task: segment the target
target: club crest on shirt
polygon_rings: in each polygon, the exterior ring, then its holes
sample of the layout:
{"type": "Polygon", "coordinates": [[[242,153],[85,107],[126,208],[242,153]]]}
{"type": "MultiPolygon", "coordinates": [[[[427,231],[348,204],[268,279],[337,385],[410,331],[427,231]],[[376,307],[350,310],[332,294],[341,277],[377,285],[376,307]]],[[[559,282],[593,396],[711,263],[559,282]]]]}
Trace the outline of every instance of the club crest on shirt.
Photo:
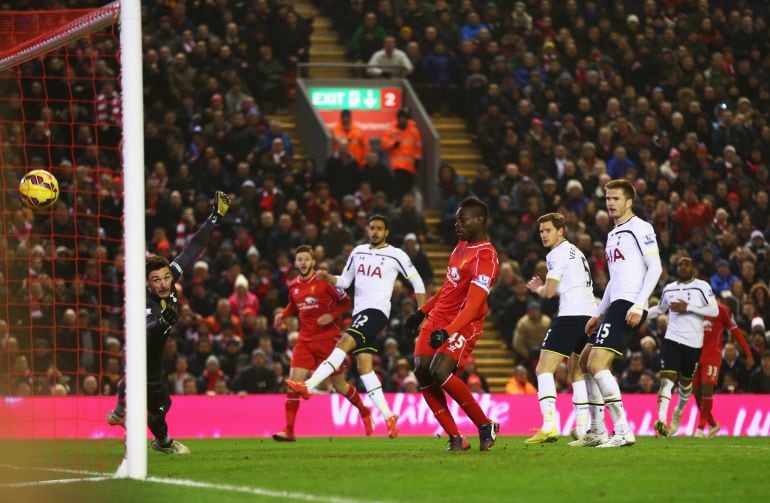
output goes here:
{"type": "Polygon", "coordinates": [[[447,270],[447,278],[453,285],[455,287],[460,280],[460,274],[457,268],[458,267],[448,267],[447,270]]]}

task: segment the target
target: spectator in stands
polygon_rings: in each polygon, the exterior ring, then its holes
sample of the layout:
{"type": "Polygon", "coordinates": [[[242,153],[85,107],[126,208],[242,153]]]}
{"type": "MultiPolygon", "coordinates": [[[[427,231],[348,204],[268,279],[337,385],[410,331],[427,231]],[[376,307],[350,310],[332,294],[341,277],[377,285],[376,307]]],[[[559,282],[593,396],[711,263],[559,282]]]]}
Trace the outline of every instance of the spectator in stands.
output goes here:
{"type": "Polygon", "coordinates": [[[739,278],[730,272],[729,261],[722,259],[717,262],[717,272],[711,276],[710,281],[711,286],[715,294],[719,296],[722,292],[729,291],[733,282],[739,278]]]}
{"type": "Polygon", "coordinates": [[[453,52],[448,50],[443,40],[437,39],[432,49],[421,61],[421,70],[426,79],[424,96],[428,98],[425,103],[429,113],[439,113],[443,115],[451,114],[456,110],[457,94],[457,83],[459,78],[460,64],[453,52]]]}
{"type": "Polygon", "coordinates": [[[349,141],[343,137],[336,144],[336,151],[327,159],[324,172],[326,177],[334,182],[331,186],[331,194],[337,201],[341,201],[347,195],[353,194],[359,185],[360,168],[357,159],[351,154],[349,141]]]}
{"type": "Polygon", "coordinates": [[[267,364],[268,360],[265,351],[259,348],[253,350],[251,360],[251,365],[246,369],[237,375],[236,379],[232,386],[234,390],[241,393],[258,394],[263,394],[278,393],[275,371],[267,364]]]}
{"type": "Polygon", "coordinates": [[[402,248],[409,257],[420,275],[420,276],[428,289],[433,283],[433,279],[434,275],[432,266],[428,257],[421,248],[419,243],[418,236],[414,233],[407,233],[403,238],[402,248]]]}
{"type": "Polygon", "coordinates": [[[533,395],[537,393],[537,390],[531,382],[529,382],[527,369],[522,365],[517,365],[512,376],[505,387],[505,393],[515,395],[533,395]]]}
{"type": "Polygon", "coordinates": [[[379,25],[377,15],[373,12],[367,12],[364,17],[362,22],[356,29],[352,35],[350,43],[350,54],[354,61],[369,61],[374,53],[383,46],[387,33],[383,27],[379,25]]]}
{"type": "Polygon", "coordinates": [[[513,341],[513,348],[522,364],[529,366],[537,360],[543,340],[550,325],[551,319],[548,315],[543,314],[540,303],[533,301],[528,304],[526,316],[522,316],[518,321],[514,330],[513,341]]]}
{"type": "Polygon", "coordinates": [[[371,151],[366,154],[364,163],[361,167],[359,174],[360,183],[359,187],[364,183],[368,183],[370,191],[374,193],[381,192],[385,194],[388,200],[392,200],[395,195],[395,183],[392,171],[380,161],[380,156],[377,152],[371,151]]]}
{"type": "Polygon", "coordinates": [[[770,351],[767,350],[762,353],[760,365],[753,371],[749,379],[748,392],[753,393],[766,394],[770,393],[770,351]]]}
{"type": "Polygon", "coordinates": [[[274,58],[274,52],[272,47],[268,45],[263,45],[259,50],[259,58],[255,65],[253,78],[251,87],[258,91],[264,109],[266,113],[285,112],[286,98],[286,90],[283,84],[283,78],[286,72],[285,68],[281,62],[274,58]]]}
{"type": "Polygon", "coordinates": [[[391,220],[390,225],[389,241],[395,245],[400,246],[407,234],[414,234],[423,242],[427,239],[428,235],[427,227],[424,216],[417,210],[415,197],[412,193],[407,193],[402,196],[400,205],[395,211],[391,220]]]}
{"type": "Polygon", "coordinates": [[[367,74],[372,77],[390,78],[391,77],[402,78],[406,77],[412,73],[414,69],[411,61],[404,52],[396,47],[395,37],[389,36],[385,36],[383,44],[383,48],[372,55],[368,62],[367,74]]]}
{"type": "Polygon", "coordinates": [[[728,373],[731,374],[742,391],[747,389],[749,374],[745,359],[741,356],[735,343],[729,341],[724,344],[722,364],[720,370],[720,380],[724,381],[728,373]]]}

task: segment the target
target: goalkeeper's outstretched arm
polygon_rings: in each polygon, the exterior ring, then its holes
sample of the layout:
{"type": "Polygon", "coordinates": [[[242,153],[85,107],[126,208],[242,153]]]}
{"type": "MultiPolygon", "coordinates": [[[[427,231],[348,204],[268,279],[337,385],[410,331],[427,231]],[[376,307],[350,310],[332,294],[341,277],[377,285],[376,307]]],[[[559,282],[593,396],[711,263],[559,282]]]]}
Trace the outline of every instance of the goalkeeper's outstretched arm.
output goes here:
{"type": "Polygon", "coordinates": [[[226,214],[231,204],[228,196],[223,191],[216,191],[214,198],[214,202],[211,213],[205,222],[188,243],[180,254],[174,259],[170,265],[174,281],[175,281],[181,276],[183,271],[194,261],[206,246],[214,230],[220,221],[226,214]]]}

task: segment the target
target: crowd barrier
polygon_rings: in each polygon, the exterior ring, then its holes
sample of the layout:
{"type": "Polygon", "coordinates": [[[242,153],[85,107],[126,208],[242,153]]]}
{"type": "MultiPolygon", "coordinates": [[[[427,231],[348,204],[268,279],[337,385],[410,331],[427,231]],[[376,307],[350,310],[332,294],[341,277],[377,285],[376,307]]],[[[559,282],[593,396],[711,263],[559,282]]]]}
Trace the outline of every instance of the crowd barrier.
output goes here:
{"type": "MultiPolygon", "coordinates": [[[[231,395],[227,396],[174,396],[168,419],[171,434],[178,438],[265,437],[284,429],[284,395],[231,395]]],[[[78,439],[123,438],[123,428],[108,426],[103,417],[115,404],[114,397],[24,397],[26,398],[0,398],[0,438],[78,439]]],[[[317,395],[301,403],[295,432],[299,436],[363,436],[363,427],[357,410],[342,395],[317,395]]],[[[770,436],[770,395],[715,395],[713,413],[722,426],[720,435],[741,436],[770,436]]],[[[540,425],[541,419],[537,397],[499,394],[475,395],[487,415],[501,424],[500,435],[528,435],[540,425]]],[[[399,428],[401,436],[435,435],[443,432],[420,394],[387,394],[387,399],[393,411],[400,415],[399,428]]],[[[625,395],[623,401],[631,426],[637,435],[654,435],[653,425],[657,417],[655,395],[625,395]]],[[[568,435],[575,421],[570,395],[564,394],[557,398],[557,421],[562,435],[568,435]]],[[[691,435],[697,423],[698,411],[692,398],[683,415],[680,435],[691,435]]],[[[462,433],[473,436],[477,429],[450,398],[450,406],[462,433]]],[[[373,408],[376,424],[375,435],[386,435],[381,415],[373,408]]],[[[671,411],[677,402],[675,394],[671,404],[671,411]]]]}

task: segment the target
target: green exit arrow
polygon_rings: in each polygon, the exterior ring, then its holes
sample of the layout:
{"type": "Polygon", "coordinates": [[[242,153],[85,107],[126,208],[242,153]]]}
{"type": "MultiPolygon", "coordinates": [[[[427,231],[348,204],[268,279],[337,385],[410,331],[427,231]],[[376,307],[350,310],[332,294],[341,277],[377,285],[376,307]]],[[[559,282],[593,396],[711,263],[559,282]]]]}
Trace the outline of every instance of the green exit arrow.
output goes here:
{"type": "Polygon", "coordinates": [[[317,109],[338,109],[361,110],[379,110],[381,106],[379,89],[355,88],[310,88],[309,91],[312,105],[317,109]]]}

